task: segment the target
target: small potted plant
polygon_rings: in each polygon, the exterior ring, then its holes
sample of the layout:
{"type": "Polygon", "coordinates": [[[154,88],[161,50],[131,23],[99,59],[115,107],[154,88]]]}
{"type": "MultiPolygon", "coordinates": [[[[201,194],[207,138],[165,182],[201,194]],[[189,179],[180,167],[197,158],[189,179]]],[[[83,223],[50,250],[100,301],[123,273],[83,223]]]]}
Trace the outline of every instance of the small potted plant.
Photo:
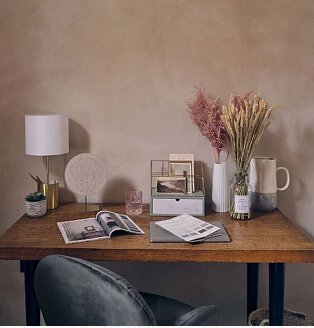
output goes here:
{"type": "Polygon", "coordinates": [[[47,210],[47,200],[45,195],[39,192],[32,192],[34,193],[29,193],[25,198],[26,214],[31,217],[37,217],[44,216],[47,210]]]}

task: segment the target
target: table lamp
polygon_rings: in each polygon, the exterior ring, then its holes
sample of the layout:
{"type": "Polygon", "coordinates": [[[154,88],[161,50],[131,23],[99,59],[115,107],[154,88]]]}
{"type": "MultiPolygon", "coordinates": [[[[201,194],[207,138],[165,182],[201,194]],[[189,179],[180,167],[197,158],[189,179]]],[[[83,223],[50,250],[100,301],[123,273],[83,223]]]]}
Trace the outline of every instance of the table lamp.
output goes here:
{"type": "Polygon", "coordinates": [[[69,152],[69,129],[68,116],[61,114],[27,114],[25,117],[25,144],[26,154],[36,156],[43,156],[45,161],[46,171],[46,183],[38,183],[38,190],[46,195],[47,199],[47,209],[53,209],[58,207],[58,181],[49,181],[49,156],[59,155],[64,154],[69,152]]]}

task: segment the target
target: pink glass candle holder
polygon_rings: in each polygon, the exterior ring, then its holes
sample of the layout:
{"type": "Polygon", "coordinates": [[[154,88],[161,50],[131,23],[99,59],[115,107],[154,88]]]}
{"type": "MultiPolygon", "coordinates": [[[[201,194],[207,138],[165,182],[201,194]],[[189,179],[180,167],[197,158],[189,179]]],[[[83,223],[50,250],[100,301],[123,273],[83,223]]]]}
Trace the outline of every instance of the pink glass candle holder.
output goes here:
{"type": "Polygon", "coordinates": [[[142,199],[142,191],[138,190],[133,190],[131,191],[127,191],[125,195],[126,213],[128,215],[133,215],[133,216],[142,214],[142,206],[143,208],[142,199]]]}

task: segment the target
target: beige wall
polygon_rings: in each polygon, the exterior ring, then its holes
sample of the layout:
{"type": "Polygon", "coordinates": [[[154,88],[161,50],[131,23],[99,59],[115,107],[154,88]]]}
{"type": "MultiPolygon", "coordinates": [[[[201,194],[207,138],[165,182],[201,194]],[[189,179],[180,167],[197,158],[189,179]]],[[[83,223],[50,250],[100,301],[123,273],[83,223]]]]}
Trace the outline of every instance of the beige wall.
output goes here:
{"type": "MultiPolygon", "coordinates": [[[[279,195],[279,207],[285,214],[314,236],[313,211],[314,175],[310,165],[314,160],[313,100],[314,80],[314,0],[308,0],[154,0],[66,0],[62,1],[42,0],[0,0],[0,41],[1,199],[0,233],[4,232],[24,211],[23,196],[35,188],[27,173],[32,172],[43,176],[44,168],[42,159],[24,155],[24,113],[67,113],[70,118],[71,151],[68,155],[55,157],[51,162],[52,174],[63,183],[64,166],[76,153],[89,152],[97,154],[105,161],[107,169],[107,184],[104,191],[91,200],[122,201],[124,189],[133,186],[143,190],[145,202],[149,201],[149,167],[151,159],[166,158],[170,152],[194,153],[196,158],[206,162],[208,199],[213,158],[209,145],[190,120],[186,112],[186,101],[191,98],[195,86],[204,87],[209,93],[226,101],[232,91],[259,90],[272,104],[282,104],[283,108],[274,114],[272,124],[265,134],[257,151],[258,155],[275,156],[279,164],[290,168],[292,179],[290,188],[279,195]]],[[[228,324],[245,324],[245,265],[219,264],[159,264],[151,264],[111,263],[110,266],[131,280],[137,287],[150,291],[157,291],[197,305],[214,302],[220,306],[228,324]],[[178,277],[178,272],[186,273],[178,277]]],[[[22,279],[17,262],[0,262],[0,324],[24,324],[22,279]]],[[[312,306],[314,295],[312,280],[314,269],[312,265],[287,265],[286,306],[314,315],[312,306]]],[[[267,306],[266,267],[263,265],[261,305],[267,306]]],[[[61,189],[62,200],[76,200],[75,196],[61,189]]]]}

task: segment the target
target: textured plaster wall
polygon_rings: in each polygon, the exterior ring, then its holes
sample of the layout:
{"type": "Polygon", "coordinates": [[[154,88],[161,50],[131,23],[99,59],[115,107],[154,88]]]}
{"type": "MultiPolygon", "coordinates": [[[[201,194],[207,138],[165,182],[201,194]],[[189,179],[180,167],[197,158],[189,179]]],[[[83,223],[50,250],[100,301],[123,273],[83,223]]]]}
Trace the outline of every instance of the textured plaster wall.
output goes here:
{"type": "MultiPolygon", "coordinates": [[[[105,189],[91,200],[122,202],[125,188],[134,187],[144,190],[144,201],[149,202],[149,168],[151,159],[166,158],[170,152],[194,153],[196,158],[206,163],[207,193],[209,199],[213,158],[209,145],[190,120],[186,112],[186,101],[191,99],[195,85],[204,87],[209,94],[220,96],[225,103],[232,91],[259,91],[274,104],[282,104],[283,108],[275,113],[270,127],[265,134],[257,151],[258,155],[275,156],[280,164],[289,168],[292,178],[290,188],[279,195],[279,208],[290,218],[313,236],[314,232],[313,214],[314,176],[312,169],[314,134],[313,124],[314,56],[314,1],[310,0],[216,0],[84,0],[45,1],[0,0],[0,138],[1,198],[0,233],[4,232],[24,211],[23,196],[36,187],[26,174],[30,172],[43,176],[45,168],[41,159],[24,154],[24,113],[67,113],[71,120],[70,124],[71,150],[69,154],[53,158],[51,162],[52,175],[61,181],[61,200],[83,200],[64,189],[63,174],[66,163],[75,155],[82,152],[93,152],[105,161],[107,169],[107,183],[105,189]]],[[[245,324],[245,266],[240,264],[152,264],[112,263],[107,265],[121,273],[141,289],[163,293],[196,305],[216,303],[225,316],[225,324],[245,324]]],[[[23,282],[17,261],[1,261],[0,266],[0,324],[24,325],[23,282]]],[[[314,291],[312,281],[314,265],[287,265],[286,306],[314,315],[313,305],[314,291]]],[[[262,266],[260,306],[267,306],[266,266],[262,266]]],[[[228,160],[231,174],[233,160],[228,160]]]]}

